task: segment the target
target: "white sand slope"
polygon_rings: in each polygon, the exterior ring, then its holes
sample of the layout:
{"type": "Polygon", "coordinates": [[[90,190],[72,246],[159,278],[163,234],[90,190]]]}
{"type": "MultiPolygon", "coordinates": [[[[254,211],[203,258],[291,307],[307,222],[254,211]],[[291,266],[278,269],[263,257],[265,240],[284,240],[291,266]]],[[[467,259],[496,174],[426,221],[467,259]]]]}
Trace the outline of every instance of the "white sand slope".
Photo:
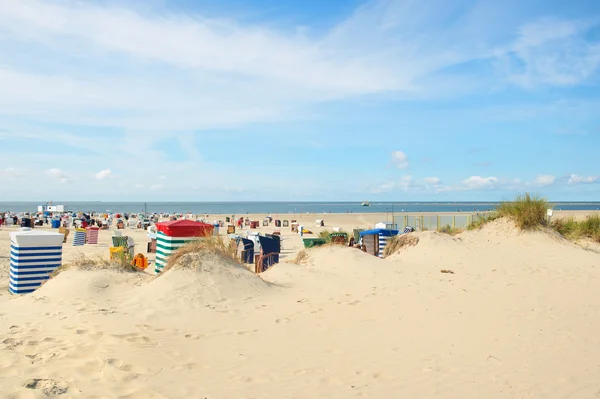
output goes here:
{"type": "Polygon", "coordinates": [[[599,365],[600,353],[600,255],[543,232],[522,233],[502,219],[481,229],[452,237],[436,233],[418,233],[419,243],[383,260],[343,246],[312,249],[305,264],[282,263],[258,277],[239,266],[220,258],[205,259],[194,267],[169,270],[159,277],[107,271],[70,270],[58,275],[35,294],[21,297],[0,295],[0,397],[13,398],[379,398],[593,398],[600,395],[599,365]],[[454,274],[440,273],[442,269],[452,270],[454,274]]]}

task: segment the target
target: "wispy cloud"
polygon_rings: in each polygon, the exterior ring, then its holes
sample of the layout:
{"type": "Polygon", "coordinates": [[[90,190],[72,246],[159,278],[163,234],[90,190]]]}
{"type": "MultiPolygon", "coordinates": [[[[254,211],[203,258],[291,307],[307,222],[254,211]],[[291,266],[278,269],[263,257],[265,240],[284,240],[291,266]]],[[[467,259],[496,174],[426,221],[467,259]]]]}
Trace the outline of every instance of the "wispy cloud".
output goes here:
{"type": "Polygon", "coordinates": [[[568,180],[569,185],[570,184],[588,184],[598,182],[600,181],[600,176],[580,176],[575,174],[571,174],[568,180]]]}
{"type": "Polygon", "coordinates": [[[555,18],[544,18],[524,25],[519,30],[518,38],[509,50],[502,55],[508,75],[507,79],[515,84],[529,88],[541,85],[566,86],[576,85],[590,78],[597,72],[600,65],[600,42],[590,42],[585,35],[596,26],[598,21],[588,20],[563,20],[555,18]]]}
{"type": "MultiPolygon", "coordinates": [[[[436,92],[445,97],[454,80],[456,90],[464,86],[464,77],[449,72],[450,67],[484,59],[518,59],[525,70],[515,72],[514,62],[508,62],[508,79],[519,84],[570,84],[588,78],[597,69],[600,53],[598,44],[580,42],[583,34],[594,25],[589,22],[542,20],[521,26],[521,19],[507,13],[497,5],[481,2],[464,13],[466,3],[424,3],[412,0],[376,0],[365,3],[348,18],[321,34],[284,33],[265,25],[251,25],[225,19],[208,18],[202,15],[167,12],[156,15],[138,12],[121,3],[102,4],[93,2],[21,0],[4,4],[0,18],[0,51],[7,56],[0,56],[0,105],[4,114],[26,115],[49,121],[106,125],[146,130],[165,129],[177,130],[214,128],[260,121],[275,121],[298,112],[305,105],[380,93],[400,93],[413,96],[436,92]],[[519,29],[519,37],[513,44],[500,40],[519,29]],[[499,16],[494,23],[482,24],[493,11],[499,16]],[[445,93],[439,92],[443,81],[445,93]]],[[[480,82],[480,89],[485,90],[489,82],[480,82]]]]}
{"type": "Polygon", "coordinates": [[[461,182],[466,188],[475,189],[489,188],[495,186],[498,182],[498,178],[494,176],[487,177],[477,176],[471,176],[461,182]]]}
{"type": "Polygon", "coordinates": [[[556,177],[553,175],[546,174],[537,175],[533,183],[536,186],[543,187],[551,185],[556,181],[556,177]]]}
{"type": "Polygon", "coordinates": [[[69,174],[58,168],[51,168],[46,171],[46,175],[47,175],[57,180],[61,183],[67,183],[71,181],[71,178],[69,174]]]}

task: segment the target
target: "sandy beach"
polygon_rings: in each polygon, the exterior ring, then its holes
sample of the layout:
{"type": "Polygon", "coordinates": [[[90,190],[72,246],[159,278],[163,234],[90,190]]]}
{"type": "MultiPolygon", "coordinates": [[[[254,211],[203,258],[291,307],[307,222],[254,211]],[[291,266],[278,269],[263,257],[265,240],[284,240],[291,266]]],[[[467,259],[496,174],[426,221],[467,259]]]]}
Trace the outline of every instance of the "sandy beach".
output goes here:
{"type": "MultiPolygon", "coordinates": [[[[282,228],[282,263],[258,276],[224,259],[208,259],[199,270],[169,270],[158,278],[148,273],[66,270],[32,294],[19,296],[8,294],[9,233],[17,228],[0,228],[0,398],[306,398],[593,398],[600,392],[597,376],[600,351],[600,300],[596,288],[600,280],[600,253],[593,244],[587,250],[550,232],[521,232],[503,218],[478,229],[451,236],[435,232],[412,232],[419,242],[383,260],[348,247],[334,246],[310,249],[306,260],[299,265],[289,262],[303,248],[300,236],[282,228]]],[[[295,218],[314,232],[339,227],[348,230],[355,227],[368,228],[385,218],[385,214],[324,214],[325,228],[315,227],[315,214],[295,218]]],[[[64,263],[82,255],[107,257],[112,231],[100,231],[100,244],[81,247],[64,246],[64,263]]],[[[128,228],[123,234],[135,237],[138,252],[145,253],[146,231],[128,228]]],[[[258,228],[263,232],[273,231],[273,226],[258,228]]]]}

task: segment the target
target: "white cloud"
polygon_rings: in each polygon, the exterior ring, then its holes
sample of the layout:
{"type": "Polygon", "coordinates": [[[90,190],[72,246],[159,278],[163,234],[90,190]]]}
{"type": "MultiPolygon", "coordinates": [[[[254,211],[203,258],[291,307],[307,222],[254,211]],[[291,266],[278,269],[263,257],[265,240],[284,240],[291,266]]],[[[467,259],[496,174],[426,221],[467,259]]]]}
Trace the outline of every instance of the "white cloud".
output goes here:
{"type": "Polygon", "coordinates": [[[95,178],[98,180],[103,180],[107,178],[111,177],[112,173],[110,169],[104,169],[97,173],[96,172],[95,178]]]}
{"type": "Polygon", "coordinates": [[[462,181],[466,188],[473,189],[480,189],[494,187],[498,182],[498,178],[493,176],[490,177],[472,176],[462,181]]]}
{"type": "Polygon", "coordinates": [[[594,183],[598,181],[600,181],[600,176],[580,176],[575,174],[571,174],[568,180],[569,185],[570,184],[587,184],[594,183]]]}
{"type": "Polygon", "coordinates": [[[22,169],[18,169],[13,167],[9,167],[2,170],[0,170],[0,176],[4,176],[5,177],[14,179],[15,178],[21,178],[25,176],[26,174],[26,170],[22,169]]]}
{"type": "Polygon", "coordinates": [[[45,174],[57,180],[61,183],[66,183],[70,182],[71,178],[70,177],[67,173],[62,170],[58,168],[53,168],[46,170],[45,174]]]}
{"type": "Polygon", "coordinates": [[[440,178],[436,177],[426,177],[428,178],[424,178],[423,180],[426,184],[436,186],[440,185],[442,182],[440,178]]]}
{"type": "Polygon", "coordinates": [[[504,63],[503,67],[508,75],[508,80],[520,86],[531,87],[542,85],[569,86],[575,85],[587,80],[600,69],[600,44],[588,41],[585,36],[589,30],[593,28],[594,24],[584,20],[566,20],[546,18],[527,23],[520,28],[516,42],[505,52],[500,57],[504,63]]]}
{"type": "MultiPolygon", "coordinates": [[[[266,24],[253,24],[169,9],[156,13],[135,9],[135,2],[103,2],[21,0],[4,2],[0,15],[0,88],[0,109],[6,114],[34,117],[45,121],[116,126],[130,129],[149,130],[194,130],[286,119],[313,104],[374,94],[399,93],[405,96],[438,96],[478,87],[487,90],[490,82],[449,72],[452,66],[516,54],[523,58],[529,50],[560,37],[571,37],[584,28],[570,29],[568,24],[579,25],[565,20],[556,30],[565,32],[551,37],[540,33],[545,27],[523,26],[518,43],[508,43],[505,38],[513,36],[525,18],[505,10],[508,5],[481,2],[466,12],[460,2],[454,4],[392,0],[371,0],[360,6],[347,18],[325,30],[302,32],[276,29],[266,24]],[[489,15],[495,15],[494,22],[489,22],[489,15]]],[[[565,54],[556,65],[573,65],[570,70],[592,71],[597,53],[589,45],[583,54],[573,53],[574,62],[565,54]]],[[[545,73],[541,68],[529,68],[526,75],[541,81],[553,81],[534,77],[545,73]]],[[[540,66],[549,63],[548,59],[541,59],[540,66]]]]}
{"type": "Polygon", "coordinates": [[[404,169],[408,168],[409,164],[407,155],[402,151],[398,150],[399,151],[394,151],[392,154],[392,164],[398,168],[400,169],[404,169]]]}
{"type": "Polygon", "coordinates": [[[164,185],[160,184],[154,184],[150,186],[150,189],[153,190],[160,190],[164,188],[164,185]]]}
{"type": "Polygon", "coordinates": [[[162,180],[166,180],[166,176],[164,175],[159,175],[157,178],[157,179],[162,180]]]}
{"type": "Polygon", "coordinates": [[[537,175],[533,183],[534,185],[542,187],[551,185],[555,183],[556,178],[555,176],[546,174],[537,175]]]}
{"type": "Polygon", "coordinates": [[[386,193],[384,192],[389,192],[395,189],[397,185],[395,182],[385,182],[371,189],[371,193],[375,194],[386,193]]]}

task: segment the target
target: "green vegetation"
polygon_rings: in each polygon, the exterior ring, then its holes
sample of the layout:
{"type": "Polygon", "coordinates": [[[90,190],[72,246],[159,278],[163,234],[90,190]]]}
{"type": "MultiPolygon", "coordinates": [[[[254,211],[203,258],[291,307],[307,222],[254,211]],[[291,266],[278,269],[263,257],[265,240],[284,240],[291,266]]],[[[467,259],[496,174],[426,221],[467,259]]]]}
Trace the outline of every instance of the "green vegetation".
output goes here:
{"type": "Polygon", "coordinates": [[[568,238],[576,238],[579,234],[579,225],[573,217],[570,217],[565,219],[557,219],[552,222],[550,227],[555,230],[560,234],[568,238]]]}
{"type": "Polygon", "coordinates": [[[588,217],[583,221],[579,223],[579,229],[581,235],[586,237],[591,238],[599,242],[600,242],[600,215],[596,214],[597,215],[592,215],[588,217]]]}
{"type": "Polygon", "coordinates": [[[575,239],[588,238],[600,242],[600,215],[594,215],[588,216],[584,221],[578,221],[572,217],[553,220],[548,226],[547,217],[547,210],[553,206],[544,198],[527,194],[518,196],[515,201],[509,202],[504,202],[497,208],[497,212],[482,219],[474,220],[469,229],[479,228],[484,224],[499,217],[506,217],[514,220],[518,227],[524,230],[533,229],[542,227],[549,227],[568,239],[575,240],[575,239]]]}
{"type": "Polygon", "coordinates": [[[572,239],[588,238],[598,242],[600,242],[600,215],[589,215],[585,220],[577,222],[573,217],[565,219],[558,219],[552,222],[551,227],[567,238],[572,239]]]}
{"type": "Polygon", "coordinates": [[[490,213],[486,213],[478,215],[474,215],[472,221],[467,227],[468,230],[473,230],[481,228],[481,227],[487,223],[497,219],[500,217],[497,212],[488,212],[490,213]]]}
{"type": "Polygon", "coordinates": [[[331,232],[324,230],[319,233],[319,238],[323,239],[327,242],[325,243],[330,243],[331,241],[331,232]]]}
{"type": "Polygon", "coordinates": [[[538,196],[533,196],[527,193],[523,196],[518,196],[515,201],[509,202],[504,202],[498,207],[497,212],[500,217],[507,217],[515,221],[515,222],[519,228],[524,230],[533,229],[546,226],[547,222],[547,209],[552,207],[545,198],[538,196]]]}

